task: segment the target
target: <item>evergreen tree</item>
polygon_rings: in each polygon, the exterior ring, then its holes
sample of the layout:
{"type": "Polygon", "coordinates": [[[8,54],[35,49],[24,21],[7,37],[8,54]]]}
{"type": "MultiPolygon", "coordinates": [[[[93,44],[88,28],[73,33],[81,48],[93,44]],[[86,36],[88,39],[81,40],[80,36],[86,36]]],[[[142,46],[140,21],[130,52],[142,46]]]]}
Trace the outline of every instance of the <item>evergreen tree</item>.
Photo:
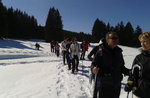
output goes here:
{"type": "Polygon", "coordinates": [[[142,34],[142,30],[139,25],[138,25],[135,30],[133,40],[135,48],[136,47],[140,47],[140,43],[138,39],[139,35],[142,34]]]}
{"type": "Polygon", "coordinates": [[[118,33],[120,39],[119,40],[120,44],[123,44],[124,40],[124,35],[123,35],[125,27],[123,21],[122,21],[116,25],[114,31],[118,33]]]}
{"type": "Polygon", "coordinates": [[[59,11],[54,8],[50,8],[46,22],[45,29],[45,39],[47,42],[51,42],[49,41],[54,40],[61,41],[63,37],[63,27],[61,17],[59,13],[59,11]]]}
{"type": "Polygon", "coordinates": [[[130,22],[128,22],[125,27],[124,30],[125,31],[121,34],[123,35],[122,38],[123,40],[122,41],[123,43],[122,44],[126,46],[133,46],[134,42],[133,44],[133,36],[134,30],[130,22]]]}
{"type": "Polygon", "coordinates": [[[100,39],[105,37],[105,35],[107,32],[107,28],[105,23],[101,21],[97,18],[95,22],[94,21],[94,25],[92,31],[92,42],[99,42],[100,39]]]}
{"type": "Polygon", "coordinates": [[[8,32],[7,29],[7,11],[6,6],[5,8],[0,0],[0,38],[7,37],[8,32]]]}

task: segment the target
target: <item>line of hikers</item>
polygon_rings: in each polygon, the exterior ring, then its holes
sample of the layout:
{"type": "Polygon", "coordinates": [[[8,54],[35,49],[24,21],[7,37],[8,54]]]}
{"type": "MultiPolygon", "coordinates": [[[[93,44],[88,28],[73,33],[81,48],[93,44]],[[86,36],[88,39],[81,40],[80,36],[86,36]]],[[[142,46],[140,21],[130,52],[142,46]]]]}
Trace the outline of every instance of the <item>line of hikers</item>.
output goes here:
{"type": "Polygon", "coordinates": [[[67,38],[62,41],[60,46],[58,46],[59,44],[53,40],[50,44],[51,44],[51,52],[55,52],[58,57],[59,55],[60,48],[59,50],[60,47],[61,49],[61,50],[63,58],[63,63],[64,65],[68,65],[68,70],[71,70],[72,68],[72,73],[76,72],[75,71],[77,72],[78,70],[79,60],[85,60],[85,54],[87,50],[88,52],[89,42],[87,41],[83,41],[80,45],[78,42],[76,38],[71,38],[73,39],[69,38],[67,38]],[[81,53],[81,57],[80,55],[81,53]]]}
{"type": "MultiPolygon", "coordinates": [[[[115,32],[108,32],[105,38],[101,40],[99,45],[93,48],[91,52],[88,55],[88,59],[91,60],[91,69],[92,75],[91,75],[94,80],[94,84],[95,84],[93,92],[93,98],[119,98],[121,89],[121,82],[123,78],[123,76],[128,76],[127,84],[125,86],[124,90],[128,93],[132,91],[134,95],[135,95],[139,98],[150,98],[150,32],[147,32],[143,33],[139,36],[139,40],[141,44],[142,48],[140,49],[141,53],[136,56],[133,62],[132,67],[131,69],[125,67],[125,62],[122,54],[123,50],[118,46],[119,41],[119,37],[117,33],[115,32]]],[[[68,69],[71,70],[72,68],[72,74],[76,71],[78,71],[79,59],[85,60],[84,59],[85,53],[87,50],[83,52],[83,44],[80,45],[75,38],[71,40],[71,39],[68,38],[61,42],[62,53],[63,57],[63,63],[64,65],[68,64],[68,69]],[[81,57],[80,53],[83,53],[81,57]],[[81,49],[82,46],[82,51],[81,49]]]]}
{"type": "Polygon", "coordinates": [[[53,40],[50,42],[51,52],[55,53],[58,58],[60,54],[60,46],[58,42],[53,40]]]}
{"type": "Polygon", "coordinates": [[[68,64],[68,70],[71,70],[72,68],[72,73],[76,72],[75,71],[77,72],[78,70],[79,60],[84,60],[85,58],[84,59],[86,51],[88,51],[89,43],[90,42],[84,41],[80,44],[78,42],[76,38],[70,39],[72,38],[67,38],[63,41],[62,41],[61,45],[62,49],[63,63],[64,65],[68,64]],[[81,53],[81,57],[80,55],[81,53]]]}

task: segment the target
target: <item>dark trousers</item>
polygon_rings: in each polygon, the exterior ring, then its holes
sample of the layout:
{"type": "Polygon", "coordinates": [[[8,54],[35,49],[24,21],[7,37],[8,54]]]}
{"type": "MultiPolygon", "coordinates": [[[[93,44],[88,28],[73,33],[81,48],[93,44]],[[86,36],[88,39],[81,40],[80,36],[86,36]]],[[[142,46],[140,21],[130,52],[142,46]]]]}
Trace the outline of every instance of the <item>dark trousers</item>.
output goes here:
{"type": "Polygon", "coordinates": [[[82,52],[81,55],[80,59],[82,60],[86,58],[84,58],[85,56],[85,52],[82,52]]]}
{"type": "Polygon", "coordinates": [[[74,74],[75,68],[77,72],[78,71],[79,59],[77,55],[74,55],[72,61],[72,71],[74,74]]]}
{"type": "Polygon", "coordinates": [[[55,52],[55,50],[53,46],[51,48],[51,52],[55,52]]]}
{"type": "Polygon", "coordinates": [[[59,57],[59,53],[60,54],[58,49],[57,51],[56,49],[56,53],[57,57],[59,57]]]}
{"type": "Polygon", "coordinates": [[[67,51],[66,53],[66,57],[68,66],[68,69],[71,69],[71,61],[72,63],[71,53],[67,51]]]}
{"type": "Polygon", "coordinates": [[[119,98],[121,89],[121,82],[117,82],[119,83],[113,81],[113,79],[109,77],[102,77],[104,78],[100,78],[100,87],[99,94],[99,98],[119,98]]]}
{"type": "Polygon", "coordinates": [[[62,51],[63,59],[63,63],[65,66],[66,62],[65,64],[66,58],[67,51],[62,51]]]}

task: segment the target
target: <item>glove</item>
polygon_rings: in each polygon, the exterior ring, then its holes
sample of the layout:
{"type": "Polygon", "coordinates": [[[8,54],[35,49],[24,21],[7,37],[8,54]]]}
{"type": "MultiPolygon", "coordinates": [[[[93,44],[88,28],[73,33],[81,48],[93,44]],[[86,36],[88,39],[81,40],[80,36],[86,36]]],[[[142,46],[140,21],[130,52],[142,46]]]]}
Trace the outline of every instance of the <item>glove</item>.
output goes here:
{"type": "Polygon", "coordinates": [[[133,89],[135,85],[133,76],[129,76],[128,81],[127,79],[127,84],[125,86],[124,90],[127,92],[131,92],[133,89]]]}
{"type": "Polygon", "coordinates": [[[131,92],[133,88],[133,81],[130,81],[128,80],[126,85],[125,86],[124,90],[127,92],[131,92]]]}

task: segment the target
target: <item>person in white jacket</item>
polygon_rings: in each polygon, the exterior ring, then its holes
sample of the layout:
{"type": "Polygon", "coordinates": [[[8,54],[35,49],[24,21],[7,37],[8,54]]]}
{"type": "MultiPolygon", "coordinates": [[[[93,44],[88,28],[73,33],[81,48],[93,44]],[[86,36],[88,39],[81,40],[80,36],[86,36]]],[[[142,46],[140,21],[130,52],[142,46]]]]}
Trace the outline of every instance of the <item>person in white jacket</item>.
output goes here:
{"type": "Polygon", "coordinates": [[[73,59],[72,60],[72,72],[73,74],[75,70],[78,71],[79,59],[81,50],[80,49],[80,45],[77,41],[76,39],[73,39],[72,43],[70,47],[71,54],[73,59]]]}
{"type": "Polygon", "coordinates": [[[63,59],[63,64],[66,65],[67,64],[66,61],[66,57],[67,51],[66,46],[68,43],[67,44],[68,39],[65,39],[65,40],[61,42],[61,47],[63,59]]]}

